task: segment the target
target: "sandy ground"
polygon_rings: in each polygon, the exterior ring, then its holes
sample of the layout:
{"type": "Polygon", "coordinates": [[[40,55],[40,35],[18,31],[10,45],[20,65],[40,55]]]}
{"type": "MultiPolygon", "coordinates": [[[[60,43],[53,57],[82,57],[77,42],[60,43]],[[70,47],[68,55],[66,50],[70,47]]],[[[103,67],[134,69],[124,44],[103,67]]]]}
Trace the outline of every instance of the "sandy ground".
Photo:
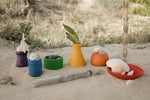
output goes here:
{"type": "MultiPolygon", "coordinates": [[[[38,52],[42,58],[47,55],[54,54],[58,54],[63,56],[64,58],[64,66],[62,69],[58,70],[47,70],[43,68],[43,73],[41,77],[34,78],[29,76],[28,71],[28,67],[20,68],[19,68],[15,66],[16,58],[15,49],[13,45],[2,39],[0,39],[0,76],[11,76],[13,79],[13,83],[14,81],[17,85],[16,86],[10,85],[0,85],[0,100],[143,100],[149,100],[150,96],[150,44],[145,44],[140,46],[144,46],[146,47],[142,49],[138,49],[132,48],[135,46],[130,44],[129,47],[129,52],[127,60],[128,63],[134,64],[139,66],[144,69],[144,73],[140,78],[133,80],[134,84],[134,85],[129,86],[125,85],[126,80],[124,80],[118,79],[112,76],[107,72],[106,67],[98,67],[98,69],[102,69],[102,71],[101,75],[97,75],[87,78],[80,79],[68,82],[57,84],[45,86],[37,88],[33,88],[33,83],[37,79],[50,76],[62,74],[66,74],[78,72],[86,71],[90,69],[97,69],[97,68],[91,65],[90,62],[90,58],[92,51],[93,47],[83,47],[82,50],[83,53],[87,64],[84,67],[78,68],[69,67],[67,64],[68,61],[71,53],[72,47],[67,47],[59,49],[39,50],[38,51],[38,52]]],[[[104,48],[109,55],[110,58],[121,58],[122,54],[122,44],[113,44],[109,45],[106,45],[104,48]]]]}

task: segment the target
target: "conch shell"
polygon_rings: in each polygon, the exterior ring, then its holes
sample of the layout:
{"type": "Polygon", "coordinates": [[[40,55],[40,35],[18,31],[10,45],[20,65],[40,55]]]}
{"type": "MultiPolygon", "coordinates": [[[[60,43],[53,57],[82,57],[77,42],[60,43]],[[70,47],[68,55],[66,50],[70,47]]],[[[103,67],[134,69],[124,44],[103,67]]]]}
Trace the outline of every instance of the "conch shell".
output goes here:
{"type": "Polygon", "coordinates": [[[36,60],[40,59],[40,56],[36,53],[31,53],[29,57],[30,60],[36,60]]]}
{"type": "Polygon", "coordinates": [[[29,46],[26,44],[24,36],[24,33],[23,33],[21,42],[19,46],[17,47],[16,51],[19,52],[23,52],[26,53],[24,52],[29,51],[29,46]]]}
{"type": "Polygon", "coordinates": [[[125,73],[130,71],[130,68],[127,63],[126,63],[120,59],[111,59],[107,61],[106,64],[109,68],[110,67],[112,72],[114,72],[124,75],[125,73]]]}

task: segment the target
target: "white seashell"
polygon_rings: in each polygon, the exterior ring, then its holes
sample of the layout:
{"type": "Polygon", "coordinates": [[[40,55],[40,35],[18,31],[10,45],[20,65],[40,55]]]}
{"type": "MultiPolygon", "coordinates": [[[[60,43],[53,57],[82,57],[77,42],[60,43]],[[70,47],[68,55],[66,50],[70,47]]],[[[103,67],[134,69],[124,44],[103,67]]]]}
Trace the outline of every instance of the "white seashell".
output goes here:
{"type": "Polygon", "coordinates": [[[126,72],[123,72],[120,74],[125,75],[126,72]]]}
{"type": "Polygon", "coordinates": [[[99,53],[100,48],[94,48],[93,51],[93,53],[99,53]]]}
{"type": "Polygon", "coordinates": [[[103,48],[102,48],[99,50],[99,54],[104,54],[105,52],[103,48]]]}
{"type": "Polygon", "coordinates": [[[127,75],[133,75],[134,73],[133,69],[132,71],[128,72],[127,75]]]}
{"type": "Polygon", "coordinates": [[[40,56],[36,53],[31,53],[29,57],[30,60],[36,60],[40,59],[40,56]]]}
{"type": "Polygon", "coordinates": [[[93,48],[93,53],[104,54],[105,52],[103,48],[99,47],[98,47],[94,49],[93,48]]]}
{"type": "Polygon", "coordinates": [[[133,85],[133,80],[127,80],[125,83],[125,85],[133,85]]]}
{"type": "Polygon", "coordinates": [[[125,69],[123,69],[125,68],[121,66],[117,66],[111,69],[115,70],[113,71],[120,74],[124,72],[125,69]]]}
{"type": "Polygon", "coordinates": [[[130,66],[129,68],[128,64],[123,61],[119,59],[111,59],[107,61],[106,64],[109,68],[110,67],[113,72],[119,73],[123,75],[126,74],[124,73],[130,71],[130,66]]]}

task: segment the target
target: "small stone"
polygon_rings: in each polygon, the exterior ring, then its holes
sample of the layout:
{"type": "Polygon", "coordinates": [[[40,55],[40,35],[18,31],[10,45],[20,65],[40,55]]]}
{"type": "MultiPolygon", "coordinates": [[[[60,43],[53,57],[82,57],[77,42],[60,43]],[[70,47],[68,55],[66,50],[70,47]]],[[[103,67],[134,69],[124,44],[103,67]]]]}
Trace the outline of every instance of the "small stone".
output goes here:
{"type": "Polygon", "coordinates": [[[134,85],[133,80],[127,80],[125,83],[125,85],[133,85],[133,83],[134,85]]]}
{"type": "Polygon", "coordinates": [[[9,85],[16,86],[17,84],[13,82],[8,82],[7,85],[9,85]]]}
{"type": "Polygon", "coordinates": [[[50,55],[49,54],[48,59],[58,59],[58,56],[56,55],[50,55]]]}

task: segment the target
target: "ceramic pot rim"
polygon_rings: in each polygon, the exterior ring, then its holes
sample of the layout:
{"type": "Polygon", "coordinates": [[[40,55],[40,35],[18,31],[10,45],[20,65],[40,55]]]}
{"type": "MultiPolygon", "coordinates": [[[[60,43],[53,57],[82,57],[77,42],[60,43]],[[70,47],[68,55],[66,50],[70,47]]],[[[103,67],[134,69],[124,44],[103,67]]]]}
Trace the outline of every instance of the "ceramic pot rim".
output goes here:
{"type": "Polygon", "coordinates": [[[23,52],[17,52],[16,50],[16,54],[23,54],[27,54],[27,50],[25,53],[23,52]]]}
{"type": "Polygon", "coordinates": [[[33,62],[37,62],[42,60],[43,59],[32,60],[28,59],[28,61],[33,62]]]}
{"type": "Polygon", "coordinates": [[[45,56],[44,59],[51,61],[58,61],[62,59],[64,58],[62,56],[58,56],[59,59],[48,59],[48,56],[45,56]]]}
{"type": "Polygon", "coordinates": [[[92,54],[97,55],[104,55],[108,53],[105,52],[104,54],[94,53],[92,54]]]}
{"type": "Polygon", "coordinates": [[[75,46],[79,45],[82,45],[82,43],[76,44],[72,43],[72,47],[73,46],[77,45],[75,46]]]}

